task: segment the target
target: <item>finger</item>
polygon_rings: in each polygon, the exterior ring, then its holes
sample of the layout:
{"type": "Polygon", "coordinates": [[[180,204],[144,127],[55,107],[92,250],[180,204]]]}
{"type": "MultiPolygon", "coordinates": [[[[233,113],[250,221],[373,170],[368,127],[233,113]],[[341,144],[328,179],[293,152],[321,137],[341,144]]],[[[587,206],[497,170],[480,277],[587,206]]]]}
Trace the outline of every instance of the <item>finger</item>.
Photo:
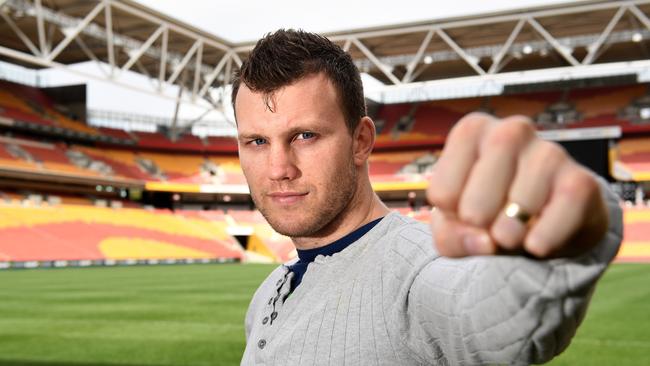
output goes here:
{"type": "Polygon", "coordinates": [[[464,184],[478,155],[480,137],[489,125],[496,123],[495,119],[489,115],[478,113],[472,113],[461,119],[451,131],[447,139],[442,153],[434,167],[427,192],[427,198],[432,205],[448,211],[456,211],[464,184]]]}
{"type": "Polygon", "coordinates": [[[498,124],[491,126],[480,143],[479,158],[472,169],[461,196],[458,210],[459,218],[470,225],[485,228],[489,228],[504,205],[517,168],[517,162],[521,151],[533,140],[535,131],[528,119],[524,117],[511,117],[502,121],[498,124]]]}
{"type": "Polygon", "coordinates": [[[431,227],[434,240],[434,244],[440,255],[450,257],[461,257],[473,255],[488,255],[496,253],[496,247],[485,230],[471,227],[460,222],[451,214],[446,214],[440,210],[433,210],[431,217],[431,227]]]}
{"type": "MultiPolygon", "coordinates": [[[[539,214],[549,199],[550,190],[558,167],[568,162],[569,158],[565,151],[557,144],[541,140],[537,140],[525,149],[518,163],[518,168],[512,184],[507,202],[517,203],[525,212],[534,217],[539,214]]],[[[510,250],[523,246],[524,238],[528,230],[527,225],[519,219],[508,217],[502,209],[490,230],[491,235],[500,247],[510,250]]]]}
{"type": "Polygon", "coordinates": [[[592,206],[591,202],[600,198],[600,189],[593,175],[583,168],[574,163],[570,162],[557,174],[548,204],[544,207],[536,223],[530,230],[524,240],[524,246],[527,252],[541,258],[548,257],[560,252],[579,252],[578,248],[566,247],[571,239],[574,238],[586,221],[586,217],[589,215],[588,208],[592,206]]]}

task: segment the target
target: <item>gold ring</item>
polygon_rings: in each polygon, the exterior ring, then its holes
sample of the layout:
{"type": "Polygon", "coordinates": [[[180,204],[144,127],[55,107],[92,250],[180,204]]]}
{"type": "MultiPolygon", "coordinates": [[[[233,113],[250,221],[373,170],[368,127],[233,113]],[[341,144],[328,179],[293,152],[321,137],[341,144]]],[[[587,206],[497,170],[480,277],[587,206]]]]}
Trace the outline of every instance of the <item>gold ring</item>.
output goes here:
{"type": "Polygon", "coordinates": [[[504,212],[507,217],[511,218],[516,219],[522,223],[522,224],[527,225],[530,220],[533,217],[523,209],[518,203],[511,202],[506,205],[504,212]]]}

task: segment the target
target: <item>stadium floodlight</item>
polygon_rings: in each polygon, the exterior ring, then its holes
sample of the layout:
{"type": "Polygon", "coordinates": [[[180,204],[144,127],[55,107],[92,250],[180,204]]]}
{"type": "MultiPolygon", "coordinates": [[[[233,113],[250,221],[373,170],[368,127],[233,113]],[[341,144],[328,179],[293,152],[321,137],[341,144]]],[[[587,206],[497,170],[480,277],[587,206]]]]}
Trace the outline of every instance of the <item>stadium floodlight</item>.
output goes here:
{"type": "Polygon", "coordinates": [[[533,51],[532,45],[526,44],[522,49],[523,54],[528,55],[532,53],[533,51]]]}
{"type": "Polygon", "coordinates": [[[129,47],[125,47],[125,51],[127,55],[131,58],[135,58],[138,53],[138,49],[131,48],[129,47]]]}
{"type": "Polygon", "coordinates": [[[433,60],[432,56],[428,55],[423,58],[423,62],[426,64],[430,64],[433,63],[433,60]]]}
{"type": "Polygon", "coordinates": [[[641,42],[643,39],[643,35],[639,32],[635,32],[632,36],[632,41],[636,43],[641,42]]]}
{"type": "Polygon", "coordinates": [[[71,26],[64,26],[60,28],[60,31],[67,37],[69,37],[75,32],[76,28],[77,27],[71,26]]]}
{"type": "Polygon", "coordinates": [[[650,119],[650,107],[640,108],[639,114],[642,120],[646,120],[650,119]]]}

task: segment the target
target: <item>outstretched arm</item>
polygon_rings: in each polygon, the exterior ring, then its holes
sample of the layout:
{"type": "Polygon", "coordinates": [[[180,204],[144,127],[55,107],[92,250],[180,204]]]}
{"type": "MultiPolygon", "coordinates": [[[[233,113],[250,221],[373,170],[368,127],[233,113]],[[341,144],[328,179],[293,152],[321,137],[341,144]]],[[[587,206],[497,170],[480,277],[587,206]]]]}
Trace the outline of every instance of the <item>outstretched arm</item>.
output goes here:
{"type": "Polygon", "coordinates": [[[477,256],[459,259],[440,257],[431,262],[420,271],[413,281],[408,298],[409,328],[407,342],[416,353],[424,354],[429,361],[445,357],[450,364],[525,364],[546,362],[564,350],[569,344],[587,309],[591,294],[599,277],[616,254],[622,237],[622,214],[616,196],[602,184],[610,216],[607,232],[593,248],[578,256],[542,260],[518,256],[477,256]]]}
{"type": "Polygon", "coordinates": [[[538,363],[547,361],[567,347],[585,313],[595,283],[616,253],[622,237],[622,214],[617,199],[603,181],[571,159],[560,146],[537,138],[531,123],[526,117],[512,117],[501,120],[482,114],[471,114],[461,120],[452,131],[440,159],[435,168],[427,195],[436,208],[432,214],[431,228],[435,247],[442,256],[423,268],[414,279],[409,296],[408,315],[411,329],[406,343],[427,355],[429,360],[443,356],[452,364],[519,363],[538,363]]]}

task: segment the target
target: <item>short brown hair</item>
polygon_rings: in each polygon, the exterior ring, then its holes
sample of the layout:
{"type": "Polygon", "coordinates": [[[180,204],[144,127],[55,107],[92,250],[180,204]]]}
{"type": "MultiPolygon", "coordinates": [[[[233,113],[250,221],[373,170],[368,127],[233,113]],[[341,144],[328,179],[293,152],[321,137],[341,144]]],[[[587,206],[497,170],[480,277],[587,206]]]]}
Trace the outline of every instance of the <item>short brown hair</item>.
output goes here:
{"type": "Polygon", "coordinates": [[[366,108],[362,84],[359,72],[352,60],[351,56],[325,37],[320,35],[299,30],[281,29],[260,39],[240,68],[235,74],[232,93],[232,104],[234,108],[239,87],[243,82],[251,91],[264,93],[269,98],[279,89],[289,85],[307,76],[322,72],[332,81],[338,93],[339,100],[348,128],[351,132],[355,130],[359,122],[366,114],[366,108]]]}

